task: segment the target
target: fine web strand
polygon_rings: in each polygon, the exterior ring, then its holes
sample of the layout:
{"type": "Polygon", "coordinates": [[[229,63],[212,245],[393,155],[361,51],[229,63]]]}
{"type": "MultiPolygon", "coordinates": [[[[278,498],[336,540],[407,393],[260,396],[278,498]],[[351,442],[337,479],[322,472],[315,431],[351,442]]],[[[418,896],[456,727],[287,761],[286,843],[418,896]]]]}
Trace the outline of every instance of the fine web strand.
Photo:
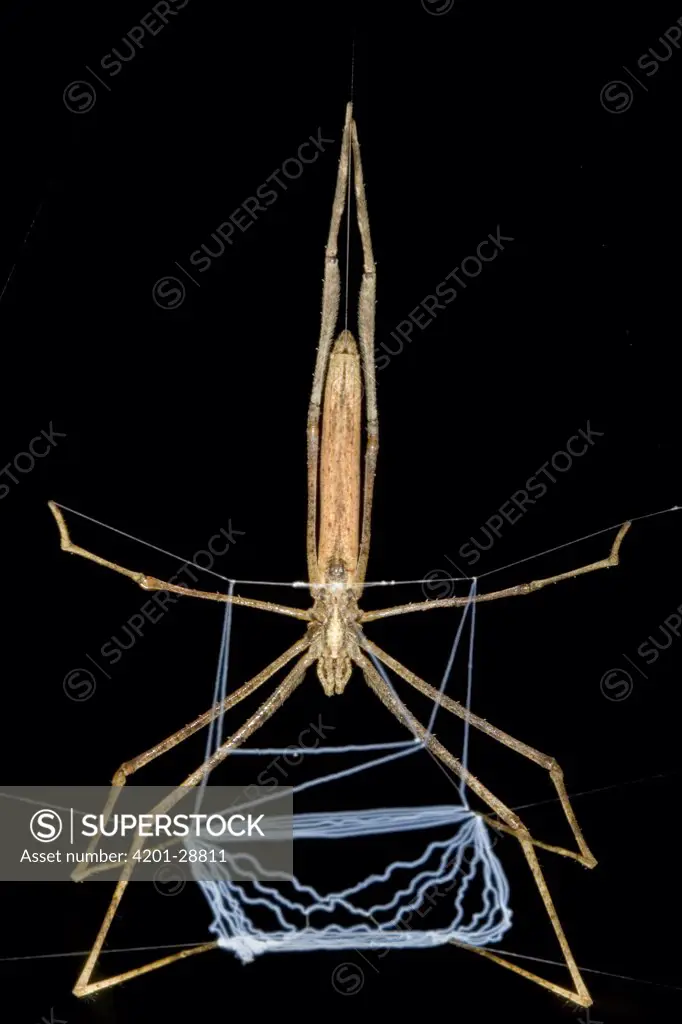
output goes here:
{"type": "MultiPolygon", "coordinates": [[[[266,586],[308,589],[314,593],[321,585],[302,580],[288,581],[256,580],[243,580],[230,578],[150,543],[78,511],[54,501],[57,507],[151,549],[220,579],[225,583],[243,586],[266,586]]],[[[479,575],[479,580],[582,542],[618,529],[626,522],[634,523],[658,516],[682,510],[682,506],[676,506],[630,518],[551,548],[479,575]]],[[[432,581],[426,576],[418,579],[363,581],[362,588],[387,587],[414,585],[423,585],[432,581]]],[[[454,582],[471,583],[471,577],[438,576],[438,583],[454,582]]]]}
{"type": "MultiPolygon", "coordinates": [[[[213,701],[213,707],[222,707],[227,695],[227,687],[229,656],[233,607],[232,602],[227,602],[225,608],[218,663],[214,688],[213,701]]],[[[217,751],[222,744],[224,716],[224,710],[210,720],[206,744],[204,762],[208,761],[213,753],[217,751]]],[[[195,814],[199,811],[204,795],[210,772],[204,775],[198,788],[195,803],[195,814]]],[[[235,583],[230,582],[229,596],[233,596],[235,583]]]]}

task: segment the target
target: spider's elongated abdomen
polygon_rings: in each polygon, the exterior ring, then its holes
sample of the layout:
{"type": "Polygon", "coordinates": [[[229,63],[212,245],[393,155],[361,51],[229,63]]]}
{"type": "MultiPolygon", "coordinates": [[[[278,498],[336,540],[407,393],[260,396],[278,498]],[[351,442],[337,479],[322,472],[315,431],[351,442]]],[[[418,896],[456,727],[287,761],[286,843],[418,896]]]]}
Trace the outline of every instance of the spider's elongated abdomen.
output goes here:
{"type": "Polygon", "coordinates": [[[343,331],[334,343],[328,367],[324,394],[320,456],[320,506],[318,563],[326,580],[331,566],[343,566],[349,583],[354,577],[358,561],[361,490],[361,448],[362,392],[360,358],[355,339],[349,331],[343,331]]]}

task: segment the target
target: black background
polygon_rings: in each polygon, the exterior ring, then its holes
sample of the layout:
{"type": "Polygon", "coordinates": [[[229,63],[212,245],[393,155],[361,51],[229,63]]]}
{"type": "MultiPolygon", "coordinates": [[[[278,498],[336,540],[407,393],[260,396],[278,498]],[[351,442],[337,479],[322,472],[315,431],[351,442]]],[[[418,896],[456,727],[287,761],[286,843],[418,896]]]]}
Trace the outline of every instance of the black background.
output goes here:
{"type": "MultiPolygon", "coordinates": [[[[136,641],[85,701],[70,700],[61,681],[112,640],[147,599],[126,580],[60,552],[49,498],[188,559],[224,526],[244,532],[215,570],[236,579],[289,581],[305,578],[305,420],[319,321],[323,257],[355,41],[354,96],[378,272],[377,345],[396,346],[390,332],[497,228],[514,241],[378,374],[381,440],[369,579],[431,579],[425,596],[443,596],[460,547],[589,420],[596,442],[478,561],[480,575],[634,517],[672,507],[682,498],[679,476],[680,50],[648,78],[636,62],[682,14],[674,4],[624,11],[617,4],[524,7],[466,2],[389,5],[187,5],[112,78],[99,63],[152,6],[26,3],[4,11],[3,282],[13,269],[3,300],[3,466],[49,423],[66,437],[0,501],[5,596],[2,772],[6,784],[106,784],[117,767],[210,705],[222,614],[219,606],[183,601],[136,641]],[[189,266],[189,255],[317,130],[332,143],[206,271],[174,310],[153,302],[154,282],[189,266]],[[76,79],[95,85],[96,105],[82,114],[68,110],[62,93],[76,79]],[[631,84],[632,106],[617,113],[599,94],[614,79],[631,84]]],[[[682,604],[680,517],[674,513],[637,522],[624,543],[620,568],[479,610],[474,708],[481,716],[559,759],[584,832],[600,864],[592,871],[541,853],[552,895],[594,999],[592,1021],[677,1021],[682,1003],[676,920],[679,640],[648,666],[636,650],[682,604]],[[602,686],[603,673],[619,667],[631,673],[633,692],[602,686]]],[[[13,1020],[119,1021],[303,1017],[410,1012],[482,1020],[577,1020],[570,1004],[475,956],[449,947],[363,959],[359,954],[271,955],[244,969],[229,954],[209,953],[79,1002],[70,993],[83,957],[37,958],[87,950],[106,908],[109,884],[42,886],[4,884],[2,957],[0,975],[13,1020]],[[349,960],[356,977],[336,992],[331,974],[349,960]]],[[[342,700],[328,702],[311,671],[304,686],[262,734],[262,745],[286,745],[320,715],[336,729],[331,743],[400,739],[400,732],[355,675],[342,700]]],[[[173,896],[131,885],[109,936],[110,950],[207,941],[209,912],[192,884],[173,896]]],[[[545,772],[473,735],[470,767],[511,807],[550,801],[520,812],[538,838],[570,843],[545,772]]],[[[373,778],[365,774],[303,809],[393,800],[407,805],[451,800],[449,784],[424,754],[373,778]]],[[[450,612],[368,625],[367,633],[427,678],[439,681],[456,621],[450,612]]],[[[553,962],[561,955],[512,839],[496,846],[511,882],[515,922],[503,948],[553,962]]],[[[298,635],[299,624],[245,610],[235,610],[231,685],[252,676],[298,635]]],[[[71,515],[74,539],[105,556],[167,579],[182,564],[71,515]]],[[[604,557],[612,532],[482,580],[501,587],[604,557]]],[[[202,735],[136,777],[140,783],[175,784],[201,761],[202,735]]],[[[365,593],[364,607],[423,597],[420,585],[365,593]]],[[[100,962],[101,976],[136,966],[155,954],[110,952],[100,962]]],[[[239,592],[306,605],[305,591],[250,587],[239,592]]],[[[462,734],[441,716],[437,735],[458,751],[462,734]]],[[[357,294],[359,251],[351,239],[350,296],[357,294]]],[[[559,967],[519,960],[526,967],[564,981],[559,967]]],[[[323,843],[331,878],[344,855],[323,843]]],[[[206,574],[202,586],[225,586],[206,574]]]]}

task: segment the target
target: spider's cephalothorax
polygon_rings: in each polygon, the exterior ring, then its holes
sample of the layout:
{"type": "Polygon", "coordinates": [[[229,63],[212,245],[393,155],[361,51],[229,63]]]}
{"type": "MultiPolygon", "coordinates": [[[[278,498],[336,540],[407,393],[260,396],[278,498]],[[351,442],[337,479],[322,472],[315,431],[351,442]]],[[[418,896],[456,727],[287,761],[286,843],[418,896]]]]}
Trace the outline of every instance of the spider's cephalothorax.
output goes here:
{"type": "Polygon", "coordinates": [[[326,573],[327,582],[317,590],[311,613],[316,633],[314,647],[317,658],[317,674],[325,692],[329,696],[342,694],[351,676],[353,665],[351,653],[356,651],[359,627],[357,623],[361,615],[353,589],[348,586],[347,574],[342,564],[333,562],[326,573]]]}

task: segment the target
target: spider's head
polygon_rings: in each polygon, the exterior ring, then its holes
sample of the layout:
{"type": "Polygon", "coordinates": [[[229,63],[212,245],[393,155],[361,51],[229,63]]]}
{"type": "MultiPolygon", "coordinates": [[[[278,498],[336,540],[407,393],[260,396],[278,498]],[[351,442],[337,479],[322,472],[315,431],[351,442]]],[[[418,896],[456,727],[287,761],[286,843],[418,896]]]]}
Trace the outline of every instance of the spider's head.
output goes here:
{"type": "Polygon", "coordinates": [[[356,642],[356,623],[359,613],[354,590],[348,585],[349,574],[341,562],[333,561],[326,567],[324,584],[320,589],[316,598],[313,615],[322,627],[320,637],[321,645],[318,656],[317,674],[327,696],[342,694],[351,676],[353,665],[351,654],[356,642]]]}

